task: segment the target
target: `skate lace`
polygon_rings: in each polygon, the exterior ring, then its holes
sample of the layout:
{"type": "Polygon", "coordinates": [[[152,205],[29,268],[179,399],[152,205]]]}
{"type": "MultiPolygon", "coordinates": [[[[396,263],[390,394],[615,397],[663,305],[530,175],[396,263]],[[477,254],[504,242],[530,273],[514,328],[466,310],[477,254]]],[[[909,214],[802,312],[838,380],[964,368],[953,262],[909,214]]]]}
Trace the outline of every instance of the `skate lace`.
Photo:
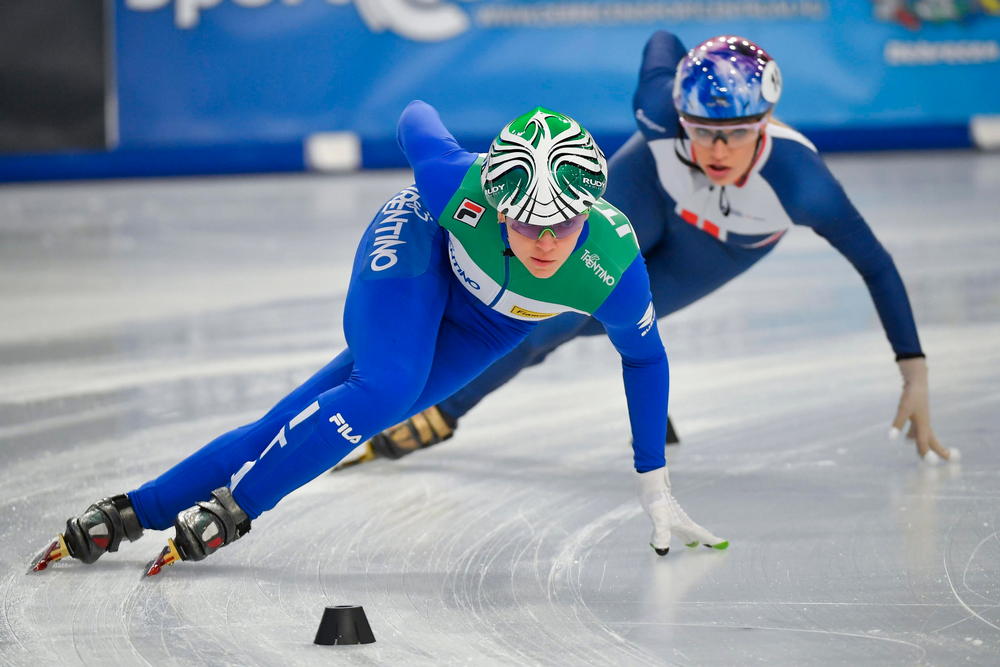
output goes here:
{"type": "Polygon", "coordinates": [[[693,522],[670,492],[669,491],[664,494],[666,498],[669,509],[675,522],[697,525],[693,522]]]}

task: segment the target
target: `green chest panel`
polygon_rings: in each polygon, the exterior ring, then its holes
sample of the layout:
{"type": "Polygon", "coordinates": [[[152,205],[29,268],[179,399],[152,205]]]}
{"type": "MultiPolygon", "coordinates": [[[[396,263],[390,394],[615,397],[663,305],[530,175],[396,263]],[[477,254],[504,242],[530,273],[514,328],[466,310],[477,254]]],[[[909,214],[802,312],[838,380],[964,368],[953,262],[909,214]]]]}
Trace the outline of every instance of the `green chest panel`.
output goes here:
{"type": "Polygon", "coordinates": [[[495,310],[516,319],[536,321],[569,311],[593,314],[615,289],[623,273],[639,253],[638,243],[631,226],[625,215],[603,200],[599,200],[591,210],[588,220],[589,235],[553,276],[545,279],[535,278],[516,257],[503,256],[506,249],[496,211],[487,203],[482,191],[479,176],[482,157],[470,167],[461,184],[439,217],[438,223],[449,232],[449,259],[456,278],[483,302],[495,310]]]}

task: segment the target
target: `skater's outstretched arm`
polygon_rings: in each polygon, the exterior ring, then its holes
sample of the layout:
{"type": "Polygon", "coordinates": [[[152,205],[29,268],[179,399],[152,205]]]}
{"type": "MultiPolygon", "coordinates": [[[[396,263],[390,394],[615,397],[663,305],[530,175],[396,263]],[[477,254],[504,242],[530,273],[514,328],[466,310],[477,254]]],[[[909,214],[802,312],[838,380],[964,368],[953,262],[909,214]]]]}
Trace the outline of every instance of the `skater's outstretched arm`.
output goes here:
{"type": "Polygon", "coordinates": [[[593,316],[604,325],[610,339],[621,356],[624,382],[633,440],[635,470],[641,473],[660,468],[666,464],[664,450],[669,384],[669,367],[666,353],[659,335],[645,264],[641,256],[637,256],[622,276],[615,290],[593,316]]]}
{"type": "Polygon", "coordinates": [[[397,140],[414,172],[416,184],[424,203],[435,218],[439,216],[458,188],[477,155],[462,148],[444,125],[436,109],[422,100],[414,100],[408,104],[400,116],[397,127],[397,140]]]}
{"type": "Polygon", "coordinates": [[[661,556],[668,553],[672,536],[676,535],[689,547],[702,545],[722,550],[729,544],[689,518],[672,493],[664,454],[669,384],[669,370],[667,358],[658,330],[644,260],[638,255],[622,276],[615,290],[593,316],[603,323],[609,336],[622,358],[623,376],[632,431],[635,467],[638,474],[638,493],[640,502],[653,524],[650,546],[661,556]]]}
{"type": "Polygon", "coordinates": [[[894,351],[904,383],[898,410],[891,426],[894,434],[910,421],[909,437],[915,441],[920,457],[951,459],[952,453],[938,442],[930,422],[929,393],[927,367],[905,286],[892,259],[815,150],[803,143],[777,138],[770,159],[760,173],[773,187],[789,216],[795,223],[811,227],[843,255],[864,279],[888,339],[894,351]]]}

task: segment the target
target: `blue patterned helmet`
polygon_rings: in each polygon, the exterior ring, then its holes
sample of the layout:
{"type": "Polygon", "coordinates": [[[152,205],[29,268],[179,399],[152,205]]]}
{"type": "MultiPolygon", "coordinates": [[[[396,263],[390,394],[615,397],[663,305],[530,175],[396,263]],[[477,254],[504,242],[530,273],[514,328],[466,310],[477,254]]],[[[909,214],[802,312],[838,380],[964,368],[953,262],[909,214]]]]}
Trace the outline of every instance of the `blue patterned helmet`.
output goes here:
{"type": "Polygon", "coordinates": [[[737,36],[722,35],[705,41],[692,49],[678,64],[673,91],[673,102],[679,113],[692,118],[713,121],[724,121],[759,118],[772,109],[780,97],[782,85],[780,69],[767,53],[753,42],[737,36]]]}

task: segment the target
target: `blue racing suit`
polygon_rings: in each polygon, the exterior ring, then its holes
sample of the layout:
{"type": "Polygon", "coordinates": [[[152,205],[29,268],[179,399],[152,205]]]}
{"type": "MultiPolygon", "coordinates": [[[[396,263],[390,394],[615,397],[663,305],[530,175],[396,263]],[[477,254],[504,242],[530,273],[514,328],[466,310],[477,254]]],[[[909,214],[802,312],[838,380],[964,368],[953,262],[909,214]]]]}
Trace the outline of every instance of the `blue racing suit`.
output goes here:
{"type": "Polygon", "coordinates": [[[348,348],[256,421],[225,433],[153,480],[128,494],[144,528],[169,528],[178,512],[208,498],[211,491],[226,485],[251,520],[272,507],[287,494],[333,466],[361,442],[414,413],[440,402],[513,348],[545,318],[570,309],[601,322],[622,357],[623,374],[633,432],[635,465],[640,473],[662,467],[668,386],[667,360],[656,326],[645,266],[628,222],[613,207],[599,201],[601,212],[592,213],[569,260],[547,281],[532,277],[509,252],[505,227],[496,223],[496,211],[467,197],[484,198],[478,184],[479,156],[461,149],[430,105],[414,101],[403,111],[398,128],[399,143],[414,169],[416,184],[397,193],[378,211],[361,240],[354,261],[343,320],[348,348]],[[459,237],[475,221],[475,250],[502,264],[509,279],[497,284],[487,299],[482,269],[464,253],[459,237]],[[551,296],[563,271],[591,277],[590,281],[570,280],[582,301],[543,302],[537,296],[551,296]],[[628,257],[627,265],[596,276],[593,258],[628,257]],[[555,312],[538,312],[523,306],[539,304],[555,312]],[[593,310],[580,310],[579,303],[595,304],[593,310]],[[454,229],[442,227],[446,213],[454,229]],[[458,214],[456,200],[466,207],[458,214]]]}

